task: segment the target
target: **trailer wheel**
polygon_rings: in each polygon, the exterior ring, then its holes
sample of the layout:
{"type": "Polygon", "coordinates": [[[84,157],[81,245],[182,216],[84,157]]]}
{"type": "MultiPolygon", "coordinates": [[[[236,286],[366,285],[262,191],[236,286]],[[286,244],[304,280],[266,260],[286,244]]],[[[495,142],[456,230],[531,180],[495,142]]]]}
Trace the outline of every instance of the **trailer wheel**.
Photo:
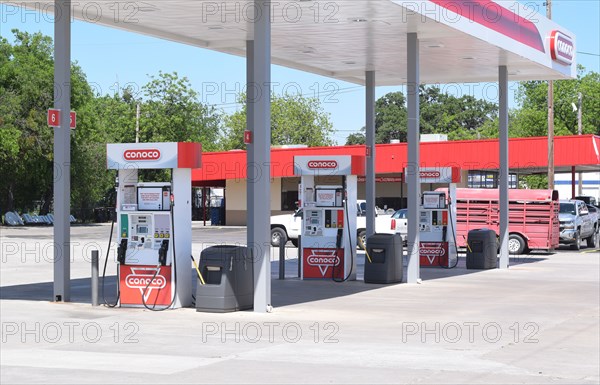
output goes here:
{"type": "Polygon", "coordinates": [[[520,235],[516,234],[510,234],[509,237],[508,244],[508,248],[509,254],[523,254],[526,248],[527,248],[526,241],[520,235]]]}

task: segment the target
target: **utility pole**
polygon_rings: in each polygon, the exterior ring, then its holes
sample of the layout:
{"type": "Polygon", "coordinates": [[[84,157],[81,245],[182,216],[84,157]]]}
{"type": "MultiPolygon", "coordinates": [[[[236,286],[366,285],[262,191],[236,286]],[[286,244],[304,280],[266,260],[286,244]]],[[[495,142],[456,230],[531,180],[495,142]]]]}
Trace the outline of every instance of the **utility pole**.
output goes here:
{"type": "Polygon", "coordinates": [[[135,138],[135,142],[138,143],[139,143],[139,129],[140,111],[140,106],[139,102],[136,106],[136,119],[135,138]]]}
{"type": "MultiPolygon", "coordinates": [[[[554,82],[550,79],[548,82],[548,189],[554,189],[554,120],[554,82]]],[[[552,0],[546,0],[546,8],[547,18],[550,19],[552,18],[551,4],[552,0]]]]}
{"type": "MultiPolygon", "coordinates": [[[[582,94],[580,91],[578,94],[578,135],[582,135],[582,94]]],[[[578,177],[578,194],[579,196],[583,195],[583,182],[582,178],[583,176],[582,172],[579,172],[578,177]]]]}

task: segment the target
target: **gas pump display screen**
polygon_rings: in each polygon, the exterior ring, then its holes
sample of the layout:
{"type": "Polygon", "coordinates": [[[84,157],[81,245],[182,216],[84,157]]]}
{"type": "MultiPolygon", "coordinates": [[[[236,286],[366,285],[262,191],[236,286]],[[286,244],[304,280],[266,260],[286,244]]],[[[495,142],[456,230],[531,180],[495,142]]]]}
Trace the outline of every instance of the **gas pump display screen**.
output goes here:
{"type": "Polygon", "coordinates": [[[158,187],[140,186],[137,191],[138,195],[138,211],[170,211],[170,189],[167,187],[158,187]]]}

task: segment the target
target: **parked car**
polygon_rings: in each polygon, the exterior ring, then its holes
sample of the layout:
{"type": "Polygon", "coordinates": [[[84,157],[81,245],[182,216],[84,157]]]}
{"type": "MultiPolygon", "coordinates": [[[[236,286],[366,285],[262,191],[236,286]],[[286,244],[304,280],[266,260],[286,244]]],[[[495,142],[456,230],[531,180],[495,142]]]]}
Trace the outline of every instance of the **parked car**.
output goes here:
{"type": "Polygon", "coordinates": [[[593,223],[596,218],[591,215],[588,208],[584,202],[580,200],[561,200],[559,211],[560,233],[560,244],[569,244],[572,249],[579,250],[581,246],[581,240],[585,239],[588,247],[593,248],[598,247],[598,232],[597,223],[593,223]]]}
{"type": "Polygon", "coordinates": [[[585,202],[587,206],[588,205],[592,205],[597,207],[598,204],[595,197],[589,196],[577,196],[573,198],[576,200],[580,200],[585,202]]]}
{"type": "Polygon", "coordinates": [[[406,243],[407,233],[407,227],[408,209],[400,209],[392,214],[391,219],[391,228],[395,233],[399,233],[402,237],[404,243],[406,243]]]}
{"type": "Polygon", "coordinates": [[[588,209],[590,218],[591,218],[595,228],[596,232],[600,232],[600,209],[595,206],[591,204],[586,204],[586,205],[588,209]]]}

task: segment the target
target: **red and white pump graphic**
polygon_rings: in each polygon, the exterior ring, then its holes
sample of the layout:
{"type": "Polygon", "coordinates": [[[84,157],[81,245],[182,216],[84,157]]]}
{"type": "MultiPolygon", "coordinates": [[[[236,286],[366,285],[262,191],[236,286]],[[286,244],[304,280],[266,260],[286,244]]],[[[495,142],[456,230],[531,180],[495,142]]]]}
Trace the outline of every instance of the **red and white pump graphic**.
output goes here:
{"type": "Polygon", "coordinates": [[[334,274],[336,278],[343,274],[343,268],[339,265],[343,265],[343,249],[338,249],[336,253],[336,248],[316,248],[314,249],[304,249],[304,278],[321,278],[330,277],[334,274]],[[329,269],[334,269],[333,273],[329,269]]]}
{"type": "Polygon", "coordinates": [[[420,262],[421,266],[437,266],[441,265],[448,266],[448,249],[449,247],[448,242],[421,242],[419,248],[420,262]]]}
{"type": "Polygon", "coordinates": [[[161,305],[165,306],[170,304],[172,296],[171,287],[171,266],[162,266],[157,274],[156,266],[138,266],[120,265],[119,268],[121,296],[121,304],[134,305],[143,305],[144,302],[150,305],[161,305]]]}
{"type": "Polygon", "coordinates": [[[166,277],[159,274],[155,274],[155,269],[141,268],[131,268],[131,273],[125,277],[125,282],[127,287],[133,289],[139,289],[140,293],[144,296],[144,300],[148,300],[153,290],[157,289],[159,290],[165,288],[167,282],[166,277]]]}

